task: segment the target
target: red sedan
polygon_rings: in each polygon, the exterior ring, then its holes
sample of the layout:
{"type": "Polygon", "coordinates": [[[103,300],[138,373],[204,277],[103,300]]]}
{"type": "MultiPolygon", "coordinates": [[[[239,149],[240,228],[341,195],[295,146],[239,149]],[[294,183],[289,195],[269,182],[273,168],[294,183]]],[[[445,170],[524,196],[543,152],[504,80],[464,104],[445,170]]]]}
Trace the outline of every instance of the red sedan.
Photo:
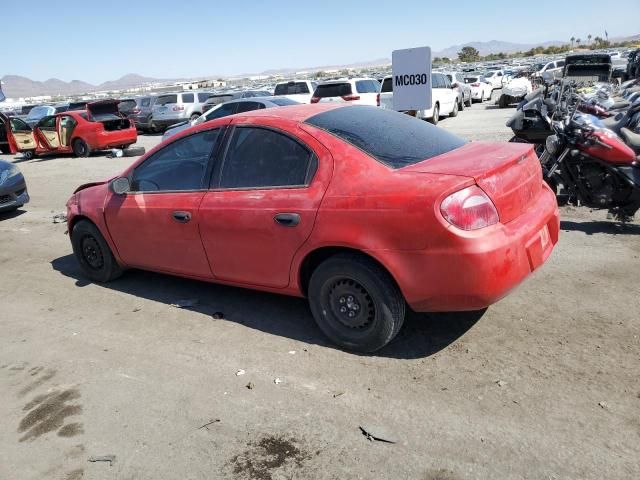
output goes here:
{"type": "Polygon", "coordinates": [[[531,145],[515,143],[466,143],[448,132],[411,117],[391,111],[364,106],[306,105],[243,113],[190,128],[156,147],[116,178],[79,187],[68,202],[68,223],[73,249],[84,272],[96,282],[115,280],[126,268],[139,268],[197,279],[309,298],[312,313],[321,329],[340,347],[362,351],[375,351],[390,342],[402,327],[406,305],[417,311],[456,311],[481,309],[499,300],[545,262],[558,240],[559,218],[555,196],[542,180],[540,165],[531,145]]]}
{"type": "Polygon", "coordinates": [[[0,127],[5,129],[9,147],[11,153],[23,152],[26,156],[49,154],[71,153],[79,157],[88,157],[93,150],[102,150],[112,148],[125,148],[137,141],[137,133],[135,125],[121,114],[118,110],[118,100],[106,100],[87,104],[86,111],[69,111],[60,113],[42,118],[33,128],[17,117],[7,118],[0,118],[0,127]]]}

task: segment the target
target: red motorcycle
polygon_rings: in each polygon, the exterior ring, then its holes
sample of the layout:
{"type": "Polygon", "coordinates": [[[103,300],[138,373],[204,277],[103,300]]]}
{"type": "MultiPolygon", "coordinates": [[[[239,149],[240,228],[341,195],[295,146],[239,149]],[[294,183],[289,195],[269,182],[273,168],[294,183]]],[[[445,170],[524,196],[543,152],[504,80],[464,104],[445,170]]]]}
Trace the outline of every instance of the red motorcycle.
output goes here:
{"type": "Polygon", "coordinates": [[[640,160],[633,149],[626,144],[614,133],[591,122],[587,116],[579,115],[575,112],[565,120],[552,123],[555,134],[546,138],[545,149],[540,158],[543,168],[545,180],[556,193],[559,203],[571,202],[595,209],[608,209],[611,217],[624,222],[631,220],[640,206],[640,160]]]}

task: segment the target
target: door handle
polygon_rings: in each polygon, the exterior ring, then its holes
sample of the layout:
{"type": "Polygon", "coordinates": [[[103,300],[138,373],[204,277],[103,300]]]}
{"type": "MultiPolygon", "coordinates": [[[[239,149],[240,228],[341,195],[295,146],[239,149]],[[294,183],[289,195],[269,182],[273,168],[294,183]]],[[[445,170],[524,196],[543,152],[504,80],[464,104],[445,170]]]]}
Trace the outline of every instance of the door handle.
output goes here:
{"type": "Polygon", "coordinates": [[[295,213],[280,213],[275,216],[274,219],[276,223],[282,226],[289,227],[294,227],[299,224],[301,219],[299,214],[295,213]]]}
{"type": "Polygon", "coordinates": [[[172,214],[173,219],[180,223],[186,223],[190,221],[191,219],[191,214],[190,212],[182,211],[174,211],[172,214]]]}

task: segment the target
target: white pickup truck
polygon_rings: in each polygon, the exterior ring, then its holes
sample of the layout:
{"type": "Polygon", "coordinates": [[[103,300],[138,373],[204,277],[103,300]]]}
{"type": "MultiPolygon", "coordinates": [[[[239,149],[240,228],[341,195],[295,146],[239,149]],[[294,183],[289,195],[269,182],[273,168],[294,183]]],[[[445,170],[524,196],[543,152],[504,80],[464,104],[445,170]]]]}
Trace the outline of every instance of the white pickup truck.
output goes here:
{"type": "Polygon", "coordinates": [[[295,80],[291,81],[281,82],[275,85],[274,96],[284,96],[299,103],[310,104],[314,92],[317,86],[317,82],[306,80],[295,80]]]}
{"type": "MultiPolygon", "coordinates": [[[[432,75],[432,107],[429,109],[408,112],[404,112],[413,115],[420,119],[427,120],[436,125],[443,114],[454,117],[458,114],[458,105],[456,92],[452,89],[450,81],[444,74],[435,72],[432,75]]],[[[383,79],[380,95],[380,107],[383,108],[394,110],[393,99],[393,81],[392,76],[388,76],[383,79]]]]}

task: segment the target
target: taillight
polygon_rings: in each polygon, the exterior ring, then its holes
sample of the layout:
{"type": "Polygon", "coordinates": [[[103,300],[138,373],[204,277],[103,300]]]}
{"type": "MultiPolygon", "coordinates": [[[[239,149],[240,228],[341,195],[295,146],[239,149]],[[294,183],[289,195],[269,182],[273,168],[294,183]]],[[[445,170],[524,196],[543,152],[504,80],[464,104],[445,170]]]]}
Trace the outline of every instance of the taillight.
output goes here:
{"type": "Polygon", "coordinates": [[[443,216],[451,225],[466,231],[476,230],[493,225],[499,222],[499,218],[498,213],[493,203],[484,191],[477,186],[473,185],[450,195],[441,204],[440,209],[443,216]]]}
{"type": "Polygon", "coordinates": [[[474,83],[472,83],[471,86],[476,87],[480,87],[480,83],[478,82],[474,83]]]}
{"type": "Polygon", "coordinates": [[[378,93],[376,97],[376,102],[378,107],[379,107],[381,103],[380,100],[380,93],[378,93]]]}
{"type": "Polygon", "coordinates": [[[360,100],[360,96],[351,94],[352,95],[346,95],[342,96],[342,99],[346,101],[355,101],[360,100]]]}
{"type": "Polygon", "coordinates": [[[314,104],[319,102],[320,101],[320,97],[315,97],[315,96],[311,98],[311,103],[314,104]]]}
{"type": "Polygon", "coordinates": [[[130,112],[133,114],[139,114],[141,113],[141,109],[137,108],[135,108],[130,112]]]}
{"type": "Polygon", "coordinates": [[[184,106],[182,105],[175,105],[172,110],[175,111],[182,111],[184,110],[184,106]]]}

